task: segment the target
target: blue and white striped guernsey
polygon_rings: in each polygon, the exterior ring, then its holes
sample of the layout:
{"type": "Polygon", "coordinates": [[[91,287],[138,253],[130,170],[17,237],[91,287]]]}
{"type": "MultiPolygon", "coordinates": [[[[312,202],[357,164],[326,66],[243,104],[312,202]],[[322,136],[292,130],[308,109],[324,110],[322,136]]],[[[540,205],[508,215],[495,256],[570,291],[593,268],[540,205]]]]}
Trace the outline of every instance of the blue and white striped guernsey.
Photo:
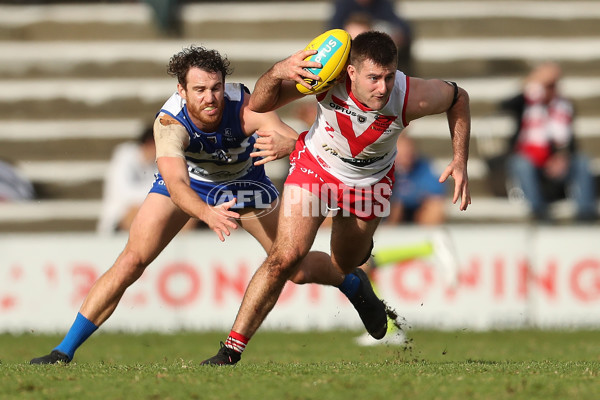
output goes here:
{"type": "Polygon", "coordinates": [[[185,150],[185,155],[191,179],[209,182],[219,182],[237,179],[245,175],[252,166],[253,162],[250,157],[256,138],[255,134],[249,137],[243,132],[240,119],[240,112],[247,90],[243,84],[237,83],[225,83],[225,104],[222,121],[215,132],[203,132],[195,126],[189,117],[186,102],[177,92],[172,95],[162,107],[160,111],[173,117],[185,127],[190,138],[190,144],[185,150]]]}

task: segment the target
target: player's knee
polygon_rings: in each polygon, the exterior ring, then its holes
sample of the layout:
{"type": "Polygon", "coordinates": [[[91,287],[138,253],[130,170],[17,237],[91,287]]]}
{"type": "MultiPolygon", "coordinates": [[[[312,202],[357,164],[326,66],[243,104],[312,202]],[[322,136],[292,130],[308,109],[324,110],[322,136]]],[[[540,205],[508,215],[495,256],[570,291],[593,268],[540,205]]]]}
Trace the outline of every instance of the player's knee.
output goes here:
{"type": "Polygon", "coordinates": [[[267,267],[270,276],[280,279],[289,280],[294,276],[298,266],[305,254],[288,249],[287,251],[278,251],[275,248],[275,251],[271,253],[267,259],[267,267]]]}
{"type": "Polygon", "coordinates": [[[121,255],[113,267],[117,269],[121,280],[129,284],[135,282],[143,273],[148,263],[138,252],[128,249],[126,249],[121,255]]]}

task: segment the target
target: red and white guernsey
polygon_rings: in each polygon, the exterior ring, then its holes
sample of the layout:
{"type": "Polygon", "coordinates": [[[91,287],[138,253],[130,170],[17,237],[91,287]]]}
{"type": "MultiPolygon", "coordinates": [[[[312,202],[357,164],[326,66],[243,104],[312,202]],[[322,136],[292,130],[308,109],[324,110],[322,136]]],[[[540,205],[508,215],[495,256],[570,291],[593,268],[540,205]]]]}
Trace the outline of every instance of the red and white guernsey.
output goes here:
{"type": "Polygon", "coordinates": [[[380,110],[373,110],[363,105],[354,97],[350,87],[350,79],[335,86],[327,92],[317,95],[318,109],[316,120],[307,134],[305,141],[308,149],[323,168],[344,183],[350,186],[372,185],[383,178],[393,165],[396,152],[396,143],[398,135],[407,125],[405,118],[406,101],[409,91],[409,79],[403,72],[396,71],[394,88],[386,105],[380,110]]]}

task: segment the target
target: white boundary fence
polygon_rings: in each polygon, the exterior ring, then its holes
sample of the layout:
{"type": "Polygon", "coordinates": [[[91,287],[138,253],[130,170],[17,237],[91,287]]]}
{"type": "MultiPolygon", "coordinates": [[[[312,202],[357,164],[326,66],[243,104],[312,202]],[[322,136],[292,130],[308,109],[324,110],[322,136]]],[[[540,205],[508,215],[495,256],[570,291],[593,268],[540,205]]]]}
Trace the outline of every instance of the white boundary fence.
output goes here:
{"type": "MultiPolygon", "coordinates": [[[[386,302],[406,318],[407,327],[486,330],[535,326],[545,328],[600,327],[600,233],[596,227],[550,227],[458,225],[446,228],[455,245],[460,263],[458,286],[452,287],[435,256],[381,267],[377,276],[377,286],[386,302]]],[[[176,238],[125,295],[118,309],[102,329],[131,331],[226,330],[230,328],[251,275],[265,255],[246,233],[236,232],[222,245],[212,232],[197,232],[176,238]]],[[[0,332],[46,332],[65,331],[72,322],[84,296],[95,279],[111,264],[123,247],[127,237],[101,238],[95,235],[65,234],[61,235],[8,235],[0,238],[0,250],[3,255],[0,267],[0,332]]],[[[361,324],[352,307],[337,289],[312,285],[299,286],[288,284],[279,302],[267,319],[264,328],[297,330],[347,328],[360,329],[361,324]]],[[[376,248],[420,243],[433,236],[435,231],[410,227],[390,229],[384,227],[376,234],[376,248]]],[[[319,234],[314,248],[327,251],[328,247],[328,230],[319,234]]]]}

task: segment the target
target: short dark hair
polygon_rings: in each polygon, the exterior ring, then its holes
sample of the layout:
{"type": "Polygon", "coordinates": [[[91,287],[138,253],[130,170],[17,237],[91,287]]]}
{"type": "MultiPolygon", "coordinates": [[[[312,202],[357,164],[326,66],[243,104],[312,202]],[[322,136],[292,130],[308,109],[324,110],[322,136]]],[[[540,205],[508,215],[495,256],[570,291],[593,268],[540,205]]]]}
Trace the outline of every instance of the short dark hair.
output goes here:
{"type": "Polygon", "coordinates": [[[143,130],[140,133],[137,139],[138,144],[143,144],[151,140],[154,140],[153,129],[153,125],[149,124],[145,126],[144,126],[143,130]]]}
{"type": "Polygon", "coordinates": [[[195,67],[208,72],[221,72],[224,81],[226,76],[232,73],[229,60],[225,57],[221,56],[219,52],[215,50],[209,50],[202,46],[193,46],[185,48],[180,52],[172,56],[169,62],[167,71],[169,75],[176,77],[178,79],[178,83],[185,87],[187,83],[187,74],[190,68],[195,67]]]}
{"type": "Polygon", "coordinates": [[[350,64],[357,66],[368,59],[381,66],[387,66],[393,63],[397,64],[397,48],[391,37],[385,33],[377,31],[367,31],[356,36],[353,40],[351,45],[350,60],[350,64]]]}

